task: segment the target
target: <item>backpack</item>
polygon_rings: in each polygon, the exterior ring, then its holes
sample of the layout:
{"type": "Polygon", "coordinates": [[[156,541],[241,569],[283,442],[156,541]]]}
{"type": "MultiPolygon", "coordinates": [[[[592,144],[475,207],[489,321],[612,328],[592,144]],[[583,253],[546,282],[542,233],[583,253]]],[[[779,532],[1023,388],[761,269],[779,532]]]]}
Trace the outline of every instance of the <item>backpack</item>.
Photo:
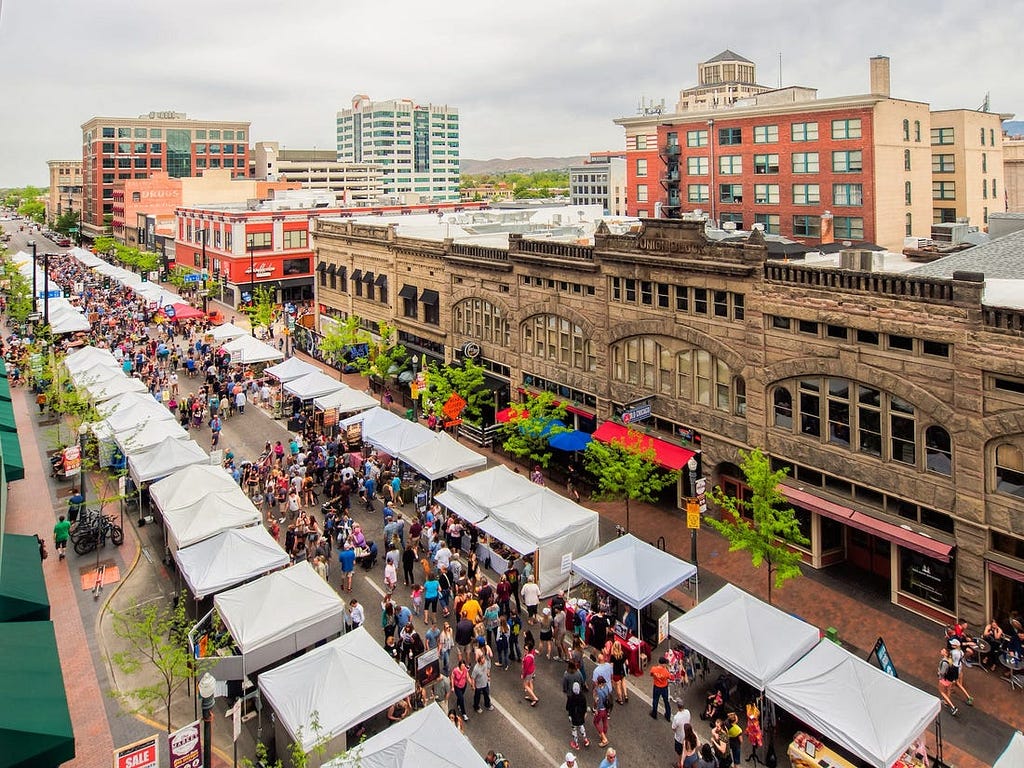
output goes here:
{"type": "Polygon", "coordinates": [[[510,764],[507,758],[506,758],[500,753],[495,753],[495,758],[493,764],[493,768],[510,768],[510,764]]]}
{"type": "Polygon", "coordinates": [[[953,668],[947,659],[944,658],[940,660],[937,669],[937,676],[940,678],[950,680],[950,670],[953,668]]]}

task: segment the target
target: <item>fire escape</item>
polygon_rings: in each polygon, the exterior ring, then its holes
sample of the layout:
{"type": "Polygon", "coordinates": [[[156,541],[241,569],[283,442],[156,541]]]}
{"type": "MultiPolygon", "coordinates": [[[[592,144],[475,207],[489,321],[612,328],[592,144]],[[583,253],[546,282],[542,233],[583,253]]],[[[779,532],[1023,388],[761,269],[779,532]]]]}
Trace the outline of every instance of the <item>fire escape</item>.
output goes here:
{"type": "Polygon", "coordinates": [[[671,132],[667,134],[666,143],[659,149],[659,154],[664,164],[665,169],[660,179],[660,183],[666,191],[666,201],[662,207],[663,217],[668,218],[680,218],[682,209],[680,186],[680,163],[681,150],[678,140],[678,134],[671,132]]]}

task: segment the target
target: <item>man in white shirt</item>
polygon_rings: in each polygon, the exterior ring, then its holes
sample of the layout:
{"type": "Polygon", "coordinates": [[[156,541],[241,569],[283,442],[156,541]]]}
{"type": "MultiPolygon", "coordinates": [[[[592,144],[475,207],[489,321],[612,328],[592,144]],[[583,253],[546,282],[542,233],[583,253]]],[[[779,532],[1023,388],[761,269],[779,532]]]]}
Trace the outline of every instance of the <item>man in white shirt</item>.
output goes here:
{"type": "Polygon", "coordinates": [[[349,606],[349,616],[352,629],[355,629],[362,625],[365,619],[363,608],[356,599],[351,599],[349,606]]]}
{"type": "Polygon", "coordinates": [[[442,546],[437,551],[435,555],[435,562],[438,568],[444,567],[446,568],[450,567],[451,555],[451,551],[446,544],[442,543],[442,546]]]}
{"type": "Polygon", "coordinates": [[[676,753],[679,758],[679,765],[682,766],[683,752],[685,733],[685,726],[691,723],[691,715],[689,710],[685,706],[685,702],[680,699],[676,701],[677,710],[671,721],[671,725],[674,735],[674,745],[676,753]]]}
{"type": "Polygon", "coordinates": [[[539,586],[536,584],[531,576],[524,585],[521,590],[522,602],[526,606],[529,618],[529,624],[534,625],[540,594],[539,586]]]}

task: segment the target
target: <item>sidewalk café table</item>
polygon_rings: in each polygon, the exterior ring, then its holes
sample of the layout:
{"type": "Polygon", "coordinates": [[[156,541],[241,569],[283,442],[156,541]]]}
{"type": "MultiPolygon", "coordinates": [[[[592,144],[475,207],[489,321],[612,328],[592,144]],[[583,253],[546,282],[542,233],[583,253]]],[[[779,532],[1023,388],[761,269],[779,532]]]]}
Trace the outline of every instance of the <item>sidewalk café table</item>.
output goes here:
{"type": "Polygon", "coordinates": [[[1011,656],[1006,653],[1004,653],[999,656],[1000,663],[1009,670],[1009,677],[1005,678],[1011,686],[1011,690],[1018,688],[1024,690],[1024,678],[1016,674],[1024,669],[1024,659],[1018,656],[1011,656]]]}

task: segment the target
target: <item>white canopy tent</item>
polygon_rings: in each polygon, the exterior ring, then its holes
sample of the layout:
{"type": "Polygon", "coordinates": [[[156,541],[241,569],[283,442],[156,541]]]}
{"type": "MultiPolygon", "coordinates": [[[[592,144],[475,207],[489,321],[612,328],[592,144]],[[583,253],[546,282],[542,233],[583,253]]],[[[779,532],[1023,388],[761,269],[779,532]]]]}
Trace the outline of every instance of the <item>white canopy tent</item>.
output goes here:
{"type": "Polygon", "coordinates": [[[817,628],[766,603],[728,583],[669,625],[670,636],[686,645],[742,679],[759,691],[764,691],[769,681],[791,666],[818,643],[820,634],[817,628]]]}
{"type": "Polygon", "coordinates": [[[137,402],[129,402],[126,406],[107,417],[104,421],[113,433],[123,432],[133,427],[138,428],[148,423],[162,421],[175,421],[174,415],[168,409],[151,397],[147,397],[137,402]]]}
{"type": "Polygon", "coordinates": [[[1021,768],[1024,764],[1024,734],[1019,730],[1015,732],[1003,753],[996,761],[993,765],[993,768],[1021,768]]]}
{"type": "Polygon", "coordinates": [[[56,335],[88,331],[92,328],[89,320],[76,308],[65,300],[51,299],[50,304],[49,316],[51,332],[56,335]],[[64,302],[55,307],[53,302],[64,302]]]}
{"type": "Polygon", "coordinates": [[[104,263],[102,259],[86,249],[79,247],[74,247],[67,252],[82,264],[87,267],[92,268],[104,263]]]}
{"type": "Polygon", "coordinates": [[[177,550],[173,554],[179,570],[197,600],[232,587],[288,565],[290,558],[262,525],[254,525],[247,528],[227,530],[198,543],[177,550]]]}
{"type": "Polygon", "coordinates": [[[259,686],[264,699],[270,703],[286,733],[277,743],[297,742],[307,754],[320,740],[327,741],[327,754],[345,748],[346,731],[414,692],[414,682],[402,666],[398,665],[364,628],[361,627],[259,676],[259,686]],[[314,732],[309,726],[315,713],[320,729],[314,732]],[[359,691],[359,695],[339,695],[339,691],[359,691]]]}
{"type": "Polygon", "coordinates": [[[241,364],[252,364],[284,359],[284,354],[274,347],[248,335],[243,335],[225,344],[224,349],[231,355],[232,361],[241,364]]]}
{"type": "Polygon", "coordinates": [[[236,486],[233,490],[207,494],[201,499],[189,505],[175,508],[160,508],[169,545],[172,552],[183,547],[188,547],[227,530],[259,524],[262,516],[242,490],[236,486]]]}
{"type": "Polygon", "coordinates": [[[398,457],[404,462],[429,480],[434,480],[448,476],[458,472],[487,465],[486,457],[463,445],[446,433],[433,433],[428,429],[432,436],[429,440],[410,449],[400,452],[398,457]]]}
{"type": "Polygon", "coordinates": [[[62,362],[69,373],[85,370],[95,366],[120,367],[120,364],[109,350],[92,346],[85,346],[66,355],[62,362]]]}
{"type": "Polygon", "coordinates": [[[156,401],[148,391],[143,392],[133,391],[117,396],[96,404],[96,409],[101,417],[106,418],[142,403],[156,403],[156,401]]]}
{"type": "Polygon", "coordinates": [[[315,371],[283,383],[282,387],[283,391],[304,401],[331,394],[346,387],[340,380],[319,371],[315,371]]]}
{"type": "Polygon", "coordinates": [[[467,738],[449,719],[438,703],[434,703],[407,717],[361,743],[355,753],[340,757],[325,764],[325,768],[487,768],[487,764],[467,738]]]}
{"type": "Polygon", "coordinates": [[[113,379],[93,385],[88,385],[84,387],[91,399],[96,402],[101,402],[129,392],[149,392],[146,386],[141,380],[123,376],[118,379],[113,379]]]}
{"type": "Polygon", "coordinates": [[[114,434],[113,438],[122,452],[127,456],[138,454],[148,451],[169,437],[181,440],[189,440],[189,434],[173,419],[152,420],[140,423],[114,434]]]}
{"type": "Polygon", "coordinates": [[[189,506],[199,501],[206,495],[230,491],[238,487],[229,473],[219,466],[206,463],[190,465],[176,471],[156,482],[152,483],[149,489],[150,497],[159,509],[175,509],[189,506]]]}
{"type": "Polygon", "coordinates": [[[69,375],[75,386],[83,388],[96,387],[108,382],[126,377],[119,363],[103,361],[86,368],[70,371],[69,375]]]}
{"type": "Polygon", "coordinates": [[[479,519],[465,518],[486,533],[523,554],[536,553],[536,576],[542,595],[553,594],[569,585],[570,573],[562,568],[563,558],[573,559],[591,552],[599,545],[599,515],[500,465],[491,469],[449,482],[446,491],[435,498],[461,517],[460,507],[479,519]],[[491,492],[477,495],[480,489],[487,489],[491,492]]]}
{"type": "Polygon", "coordinates": [[[342,631],[344,620],[344,603],[338,595],[314,570],[308,562],[303,562],[216,595],[214,599],[215,608],[241,652],[241,656],[221,658],[211,672],[219,679],[240,679],[319,642],[337,635],[342,631]]]}
{"type": "Polygon", "coordinates": [[[673,588],[697,574],[697,567],[637,538],[629,533],[611,541],[597,549],[574,560],[572,564],[573,573],[583,578],[636,609],[642,609],[673,588]]]}
{"type": "Polygon", "coordinates": [[[385,429],[397,423],[406,422],[406,420],[387,409],[380,407],[376,407],[343,419],[341,423],[346,427],[356,424],[361,424],[364,436],[369,432],[385,429]]]}
{"type": "Polygon", "coordinates": [[[323,373],[322,368],[295,357],[291,357],[278,364],[266,368],[264,372],[269,375],[277,379],[282,383],[294,380],[311,373],[323,373]]]}
{"type": "Polygon", "coordinates": [[[224,323],[210,329],[209,333],[216,342],[226,342],[242,337],[240,336],[250,335],[250,331],[239,327],[231,323],[224,323]]]}
{"type": "MultiPolygon", "coordinates": [[[[941,705],[938,698],[887,674],[828,640],[820,642],[800,660],[768,682],[766,692],[771,701],[840,746],[876,768],[889,768],[940,713],[941,705]]],[[[778,640],[789,640],[783,635],[777,635],[778,640]]]]}
{"type": "Polygon", "coordinates": [[[360,390],[347,386],[342,389],[324,396],[314,398],[314,406],[320,410],[327,410],[334,409],[341,413],[347,413],[369,409],[379,405],[377,399],[360,390]]]}
{"type": "Polygon", "coordinates": [[[383,428],[373,427],[368,431],[364,424],[362,435],[363,441],[392,456],[398,456],[416,447],[434,440],[437,434],[425,426],[404,419],[400,419],[391,425],[383,428]]]}
{"type": "Polygon", "coordinates": [[[180,440],[173,437],[168,437],[148,451],[128,457],[128,470],[137,486],[165,477],[176,471],[192,464],[209,463],[209,455],[193,440],[180,440]]]}

